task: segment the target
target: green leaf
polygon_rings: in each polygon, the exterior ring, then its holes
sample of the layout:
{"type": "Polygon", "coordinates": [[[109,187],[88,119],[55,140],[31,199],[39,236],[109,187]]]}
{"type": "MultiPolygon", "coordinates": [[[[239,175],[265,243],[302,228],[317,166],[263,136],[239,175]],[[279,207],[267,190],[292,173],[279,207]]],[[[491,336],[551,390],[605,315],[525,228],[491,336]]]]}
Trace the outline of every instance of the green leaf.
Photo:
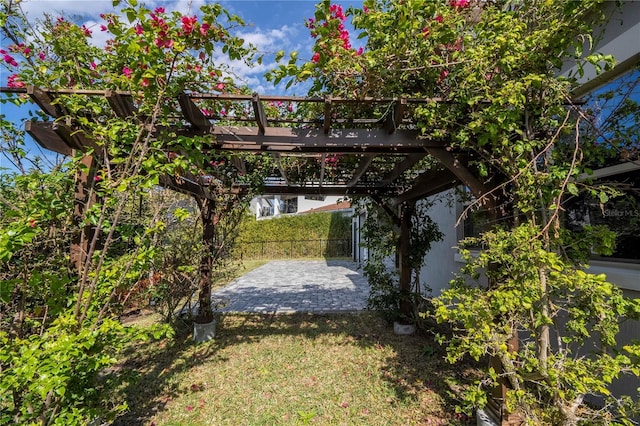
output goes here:
{"type": "Polygon", "coordinates": [[[600,203],[604,204],[608,202],[609,201],[609,197],[605,192],[601,192],[600,191],[599,196],[600,203]]]}
{"type": "Polygon", "coordinates": [[[126,13],[128,19],[130,23],[134,22],[136,19],[136,14],[134,10],[127,10],[126,13]]]}
{"type": "Polygon", "coordinates": [[[571,182],[567,184],[567,191],[571,194],[575,196],[577,196],[579,192],[577,187],[573,182],[572,184],[571,182]]]}

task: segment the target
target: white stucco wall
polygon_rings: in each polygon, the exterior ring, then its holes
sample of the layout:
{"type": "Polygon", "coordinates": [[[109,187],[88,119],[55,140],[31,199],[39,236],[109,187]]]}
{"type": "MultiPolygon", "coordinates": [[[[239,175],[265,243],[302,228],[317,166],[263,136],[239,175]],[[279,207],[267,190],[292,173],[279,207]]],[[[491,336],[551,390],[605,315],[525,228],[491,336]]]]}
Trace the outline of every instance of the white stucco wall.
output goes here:
{"type": "Polygon", "coordinates": [[[433,296],[439,296],[442,290],[448,288],[450,280],[454,278],[454,274],[462,265],[455,260],[457,252],[455,248],[458,240],[455,225],[457,219],[455,202],[452,202],[453,198],[453,191],[451,190],[430,198],[435,203],[428,212],[433,221],[437,223],[441,232],[444,234],[443,240],[433,244],[431,249],[426,258],[425,265],[421,271],[420,277],[421,285],[430,287],[433,296]]]}

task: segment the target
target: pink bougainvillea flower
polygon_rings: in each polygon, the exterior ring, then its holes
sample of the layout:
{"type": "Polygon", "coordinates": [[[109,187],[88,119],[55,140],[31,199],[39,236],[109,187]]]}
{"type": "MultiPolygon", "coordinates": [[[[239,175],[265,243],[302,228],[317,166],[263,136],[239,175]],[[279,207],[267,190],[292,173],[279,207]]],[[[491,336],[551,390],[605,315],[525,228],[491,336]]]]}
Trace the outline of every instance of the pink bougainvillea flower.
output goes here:
{"type": "Polygon", "coordinates": [[[312,57],[312,62],[317,63],[318,63],[320,59],[320,55],[317,51],[312,57]]]}
{"type": "Polygon", "coordinates": [[[90,64],[90,68],[93,70],[95,70],[97,66],[95,62],[92,61],[90,64]]]}
{"type": "Polygon", "coordinates": [[[94,182],[99,182],[103,179],[100,176],[96,175],[95,177],[94,175],[94,182]]]}
{"type": "Polygon", "coordinates": [[[367,6],[363,6],[363,12],[366,14],[370,13],[369,12],[369,8],[367,6]]]}
{"type": "Polygon", "coordinates": [[[82,25],[81,29],[85,37],[91,37],[92,32],[91,31],[91,30],[84,25],[82,25]]]}
{"type": "Polygon", "coordinates": [[[287,108],[289,112],[293,112],[294,108],[292,104],[289,104],[287,107],[287,108]]]}
{"type": "Polygon", "coordinates": [[[225,84],[221,82],[220,82],[216,84],[215,88],[220,91],[224,90],[225,86],[225,84]]]}
{"type": "Polygon", "coordinates": [[[185,34],[190,34],[194,29],[195,25],[197,22],[197,16],[192,16],[194,17],[182,16],[181,20],[182,24],[182,28],[185,34]]]}
{"type": "Polygon", "coordinates": [[[155,15],[156,14],[164,13],[165,12],[165,8],[163,7],[157,7],[154,11],[155,15]]]}
{"type": "Polygon", "coordinates": [[[361,47],[356,51],[356,55],[360,56],[361,55],[362,55],[364,51],[363,47],[361,47]]]}
{"type": "Polygon", "coordinates": [[[448,4],[452,7],[458,9],[469,7],[471,2],[469,1],[471,0],[453,0],[448,4]]]}
{"type": "Polygon", "coordinates": [[[38,52],[38,56],[40,60],[44,60],[45,58],[45,54],[43,52],[40,52],[39,54],[38,52]]]}
{"type": "Polygon", "coordinates": [[[25,83],[20,80],[18,75],[16,74],[12,74],[14,75],[10,75],[7,79],[7,83],[8,87],[13,88],[21,88],[25,87],[25,83]]]}
{"type": "Polygon", "coordinates": [[[108,29],[106,25],[102,24],[100,26],[100,31],[104,32],[107,31],[108,31],[108,29]]]}
{"type": "Polygon", "coordinates": [[[434,19],[436,22],[441,23],[443,22],[443,18],[442,15],[437,15],[434,19]]]}
{"type": "Polygon", "coordinates": [[[422,30],[422,33],[423,37],[428,37],[430,34],[430,29],[428,27],[424,27],[422,30]]]}
{"type": "Polygon", "coordinates": [[[438,83],[442,81],[449,75],[449,71],[445,70],[442,70],[440,74],[438,79],[438,83]]]}
{"type": "Polygon", "coordinates": [[[210,24],[206,23],[204,23],[200,26],[199,30],[202,36],[207,36],[207,34],[210,28],[210,24]]]}
{"type": "Polygon", "coordinates": [[[127,78],[130,78],[131,76],[132,71],[128,67],[124,66],[126,67],[123,67],[122,72],[127,78]]]}
{"type": "Polygon", "coordinates": [[[8,64],[14,66],[18,66],[18,64],[14,58],[10,55],[8,54],[4,54],[3,56],[3,60],[8,64]]]}
{"type": "Polygon", "coordinates": [[[144,87],[148,87],[150,83],[148,78],[143,78],[141,81],[141,85],[144,87]]]}
{"type": "Polygon", "coordinates": [[[135,29],[135,31],[137,35],[141,35],[143,32],[143,28],[140,24],[136,24],[135,29]]]}

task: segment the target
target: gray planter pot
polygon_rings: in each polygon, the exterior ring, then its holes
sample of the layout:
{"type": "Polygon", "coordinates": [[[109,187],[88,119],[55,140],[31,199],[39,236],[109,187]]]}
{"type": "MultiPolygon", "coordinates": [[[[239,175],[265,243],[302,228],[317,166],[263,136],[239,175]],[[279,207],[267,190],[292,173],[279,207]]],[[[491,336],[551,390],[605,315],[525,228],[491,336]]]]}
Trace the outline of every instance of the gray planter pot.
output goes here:
{"type": "Polygon", "coordinates": [[[483,410],[479,408],[476,412],[477,425],[480,426],[498,426],[498,422],[497,424],[492,417],[483,410]]]}
{"type": "Polygon", "coordinates": [[[416,328],[415,324],[402,324],[398,322],[394,322],[394,333],[397,335],[410,335],[415,333],[416,329],[416,328]]]}
{"type": "Polygon", "coordinates": [[[193,327],[193,339],[196,343],[200,343],[209,341],[215,338],[216,325],[216,321],[215,319],[209,323],[201,324],[194,322],[193,327]]]}

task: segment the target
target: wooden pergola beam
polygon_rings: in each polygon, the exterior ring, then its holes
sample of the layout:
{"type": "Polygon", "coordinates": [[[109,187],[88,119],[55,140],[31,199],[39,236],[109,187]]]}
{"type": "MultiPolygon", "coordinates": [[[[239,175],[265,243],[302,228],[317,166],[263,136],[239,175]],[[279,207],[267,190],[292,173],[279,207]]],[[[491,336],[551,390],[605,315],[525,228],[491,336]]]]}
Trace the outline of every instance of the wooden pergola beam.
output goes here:
{"type": "Polygon", "coordinates": [[[331,128],[331,124],[332,116],[331,118],[332,111],[331,109],[332,101],[331,97],[326,97],[324,101],[324,117],[323,128],[324,134],[329,134],[329,132],[331,128]]]}
{"type": "Polygon", "coordinates": [[[439,149],[427,148],[428,153],[436,158],[441,164],[449,170],[465,185],[470,189],[473,195],[479,198],[488,192],[488,190],[484,184],[467,168],[465,164],[457,158],[449,151],[445,149],[439,149]]]}
{"type": "Polygon", "coordinates": [[[265,134],[265,130],[268,126],[268,122],[267,117],[265,113],[263,105],[258,94],[259,93],[253,93],[252,98],[252,104],[254,112],[255,120],[257,124],[260,134],[265,134]]]}
{"type": "Polygon", "coordinates": [[[407,155],[404,159],[396,164],[391,172],[385,176],[381,183],[381,184],[385,186],[390,184],[397,179],[407,170],[412,167],[416,164],[423,158],[428,154],[424,154],[418,153],[420,154],[411,154],[407,155]]]}
{"type": "Polygon", "coordinates": [[[415,181],[413,186],[409,189],[392,199],[392,205],[397,206],[405,202],[411,202],[431,196],[452,188],[460,184],[459,180],[451,171],[447,170],[434,169],[422,173],[415,181]]]}
{"type": "Polygon", "coordinates": [[[65,115],[65,110],[64,112],[60,105],[54,105],[54,100],[50,93],[34,86],[31,85],[26,88],[26,92],[29,96],[40,108],[43,111],[53,118],[58,118],[65,115]]]}
{"type": "Polygon", "coordinates": [[[392,134],[388,134],[384,129],[330,129],[329,133],[324,133],[322,129],[308,128],[302,128],[270,127],[265,129],[265,133],[261,134],[258,127],[221,126],[212,126],[209,130],[193,129],[177,129],[176,133],[181,136],[215,136],[215,141],[212,141],[212,147],[219,147],[224,144],[225,149],[233,150],[236,145],[239,150],[246,149],[261,150],[266,146],[268,151],[270,146],[278,146],[288,147],[292,150],[304,152],[387,152],[391,154],[411,152],[424,152],[427,147],[441,148],[441,144],[425,139],[418,139],[419,134],[418,130],[398,130],[392,134]]]}
{"type": "Polygon", "coordinates": [[[39,145],[48,150],[67,156],[71,155],[73,150],[57,132],[53,128],[53,122],[37,122],[27,121],[25,124],[25,130],[39,145]]]}
{"type": "Polygon", "coordinates": [[[361,159],[354,173],[352,178],[347,185],[349,187],[355,186],[356,184],[361,178],[370,166],[372,162],[376,155],[372,154],[365,154],[361,159]]]}
{"type": "Polygon", "coordinates": [[[183,93],[178,96],[178,100],[181,110],[182,114],[189,123],[197,129],[205,131],[212,127],[212,126],[209,120],[201,110],[191,99],[187,94],[183,93]]]}
{"type": "Polygon", "coordinates": [[[116,91],[107,88],[105,95],[107,101],[118,117],[123,118],[133,117],[137,113],[137,109],[133,102],[133,97],[129,94],[122,94],[116,91]]]}
{"type": "Polygon", "coordinates": [[[396,131],[402,122],[407,102],[406,98],[402,98],[398,101],[395,101],[391,109],[391,114],[387,115],[384,127],[388,132],[390,134],[396,131]]]}
{"type": "Polygon", "coordinates": [[[370,186],[358,185],[350,187],[344,184],[335,185],[311,186],[299,186],[280,184],[268,184],[261,187],[261,193],[264,195],[327,195],[372,195],[391,196],[398,192],[397,188],[388,187],[370,186]]]}

